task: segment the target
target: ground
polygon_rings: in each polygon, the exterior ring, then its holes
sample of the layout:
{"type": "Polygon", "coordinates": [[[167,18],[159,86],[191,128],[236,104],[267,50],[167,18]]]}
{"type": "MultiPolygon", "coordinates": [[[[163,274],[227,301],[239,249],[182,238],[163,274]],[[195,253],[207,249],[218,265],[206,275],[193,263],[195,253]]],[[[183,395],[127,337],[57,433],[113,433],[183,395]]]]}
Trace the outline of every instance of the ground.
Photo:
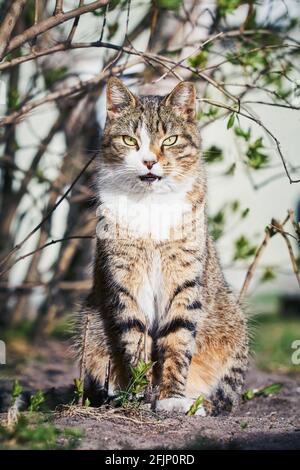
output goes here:
{"type": "MultiPolygon", "coordinates": [[[[55,412],[54,424],[59,428],[75,428],[83,430],[83,436],[78,442],[78,449],[159,449],[166,448],[195,449],[218,448],[241,449],[300,449],[300,373],[273,373],[260,371],[255,367],[250,367],[245,388],[257,388],[280,382],[284,385],[279,392],[267,397],[258,397],[242,403],[232,415],[218,417],[174,416],[170,415],[160,416],[150,413],[131,412],[125,413],[116,411],[104,412],[91,408],[78,413],[74,408],[55,412]]],[[[71,359],[68,350],[68,343],[64,341],[50,340],[36,346],[38,353],[33,360],[26,361],[12,374],[19,378],[25,390],[32,390],[52,388],[60,390],[72,383],[74,378],[78,376],[78,369],[71,359]]],[[[11,377],[1,375],[2,391],[11,387],[11,377]]],[[[26,355],[26,346],[19,341],[18,348],[26,355]]]]}

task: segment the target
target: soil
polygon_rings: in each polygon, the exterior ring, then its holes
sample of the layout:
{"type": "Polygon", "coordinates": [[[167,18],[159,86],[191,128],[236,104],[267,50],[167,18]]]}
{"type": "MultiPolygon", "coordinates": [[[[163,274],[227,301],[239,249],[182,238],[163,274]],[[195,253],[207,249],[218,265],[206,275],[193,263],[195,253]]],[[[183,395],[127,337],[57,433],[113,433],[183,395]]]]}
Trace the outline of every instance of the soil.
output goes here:
{"type": "MultiPolygon", "coordinates": [[[[230,415],[215,417],[203,417],[179,415],[169,415],[159,416],[152,413],[138,412],[125,414],[101,412],[94,408],[82,414],[73,413],[56,413],[55,424],[60,427],[73,427],[82,429],[85,433],[79,444],[80,449],[226,449],[300,449],[300,374],[271,373],[258,370],[253,366],[248,372],[245,388],[259,388],[277,382],[283,383],[283,388],[278,392],[268,397],[258,397],[242,403],[236,411],[230,415]]],[[[67,389],[78,374],[78,370],[69,355],[67,342],[52,340],[37,346],[38,357],[19,366],[14,376],[20,380],[25,390],[50,389],[58,392],[67,389]]],[[[2,375],[0,386],[2,395],[11,388],[11,379],[2,375]]]]}

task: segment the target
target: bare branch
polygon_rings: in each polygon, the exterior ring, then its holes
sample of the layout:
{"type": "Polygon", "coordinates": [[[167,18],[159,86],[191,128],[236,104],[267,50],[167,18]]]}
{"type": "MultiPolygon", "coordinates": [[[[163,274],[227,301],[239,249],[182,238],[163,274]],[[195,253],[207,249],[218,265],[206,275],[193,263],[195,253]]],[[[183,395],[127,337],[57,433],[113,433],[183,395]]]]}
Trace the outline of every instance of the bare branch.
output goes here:
{"type": "MultiPolygon", "coordinates": [[[[55,204],[48,212],[38,225],[19,243],[0,261],[0,266],[3,266],[16,252],[20,250],[20,249],[28,240],[30,238],[39,230],[52,214],[68,195],[76,184],[82,175],[87,169],[94,160],[98,154],[96,151],[93,155],[85,165],[80,172],[73,181],[67,190],[60,198],[55,204]]],[[[4,274],[7,270],[0,272],[0,278],[4,274]]]]}
{"type": "Polygon", "coordinates": [[[52,14],[57,15],[58,15],[62,13],[63,11],[63,0],[56,0],[54,13],[52,14]]]}
{"type": "Polygon", "coordinates": [[[26,0],[16,0],[13,1],[9,10],[1,26],[0,31],[0,61],[2,60],[6,52],[10,39],[11,35],[16,24],[21,14],[26,3],[26,0]]]}
{"type": "Polygon", "coordinates": [[[44,20],[43,20],[36,25],[34,25],[12,39],[7,46],[6,53],[10,52],[37,36],[71,19],[89,12],[94,11],[100,7],[105,6],[108,2],[108,0],[98,0],[91,3],[82,6],[64,13],[59,13],[44,20]]]}
{"type": "MultiPolygon", "coordinates": [[[[270,225],[266,227],[266,232],[264,238],[258,248],[255,254],[253,261],[249,267],[243,284],[238,298],[238,303],[242,303],[244,299],[255,271],[258,265],[260,259],[267,246],[269,241],[272,237],[278,233],[276,228],[274,228],[276,221],[273,219],[270,225]]],[[[286,224],[289,219],[289,214],[280,225],[281,229],[286,224]]]]}

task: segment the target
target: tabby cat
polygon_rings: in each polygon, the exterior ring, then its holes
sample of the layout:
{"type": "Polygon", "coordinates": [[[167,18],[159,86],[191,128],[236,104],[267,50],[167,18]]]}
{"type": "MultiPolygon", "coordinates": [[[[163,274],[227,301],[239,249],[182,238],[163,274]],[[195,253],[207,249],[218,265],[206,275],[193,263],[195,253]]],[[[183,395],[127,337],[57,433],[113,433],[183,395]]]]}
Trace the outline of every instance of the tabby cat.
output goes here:
{"type": "Polygon", "coordinates": [[[152,372],[152,385],[158,389],[157,410],[186,412],[201,393],[207,398],[207,412],[216,413],[222,410],[230,410],[238,401],[247,364],[248,346],[245,320],[239,305],[224,279],[213,242],[208,230],[206,212],[206,181],[195,112],[196,96],[194,84],[181,81],[168,96],[135,96],[118,78],[111,78],[107,85],[107,116],[99,159],[99,218],[92,290],[79,317],[79,338],[85,338],[85,365],[88,375],[103,389],[108,361],[111,365],[109,389],[111,393],[126,387],[130,378],[130,366],[135,366],[140,358],[155,362],[152,372]],[[88,334],[83,333],[88,317],[88,334]]]}

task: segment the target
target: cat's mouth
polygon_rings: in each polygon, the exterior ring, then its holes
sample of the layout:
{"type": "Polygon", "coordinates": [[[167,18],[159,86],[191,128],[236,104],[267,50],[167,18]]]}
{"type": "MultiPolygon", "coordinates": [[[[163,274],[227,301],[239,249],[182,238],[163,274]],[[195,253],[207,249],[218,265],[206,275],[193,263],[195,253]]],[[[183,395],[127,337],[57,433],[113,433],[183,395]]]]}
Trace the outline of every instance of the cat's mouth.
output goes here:
{"type": "Polygon", "coordinates": [[[149,172],[145,175],[143,175],[139,177],[141,181],[149,183],[153,183],[153,182],[161,180],[161,177],[156,175],[149,172]]]}

